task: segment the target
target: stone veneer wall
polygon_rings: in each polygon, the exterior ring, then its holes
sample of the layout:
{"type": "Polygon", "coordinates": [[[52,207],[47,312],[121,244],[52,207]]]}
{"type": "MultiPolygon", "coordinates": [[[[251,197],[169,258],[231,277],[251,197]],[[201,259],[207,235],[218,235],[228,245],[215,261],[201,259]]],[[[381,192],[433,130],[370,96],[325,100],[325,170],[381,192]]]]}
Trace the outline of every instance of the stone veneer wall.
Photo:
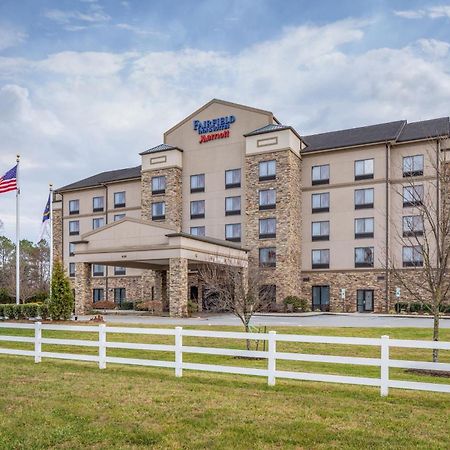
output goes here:
{"type": "Polygon", "coordinates": [[[108,299],[108,301],[114,302],[114,288],[126,288],[126,301],[137,302],[142,301],[142,280],[141,276],[117,276],[111,277],[110,275],[106,284],[106,277],[91,277],[91,290],[90,303],[92,303],[92,289],[97,288],[101,288],[105,289],[104,300],[108,299]],[[106,294],[106,290],[108,287],[108,297],[106,294]]]}
{"type": "Polygon", "coordinates": [[[188,314],[187,303],[188,305],[188,261],[184,258],[171,258],[169,261],[168,286],[169,296],[170,301],[169,308],[171,317],[186,317],[188,314]]]}
{"type": "Polygon", "coordinates": [[[263,269],[266,273],[267,284],[277,284],[276,297],[276,302],[281,305],[286,295],[300,295],[301,289],[301,170],[301,159],[291,151],[286,149],[278,151],[251,155],[247,155],[245,165],[246,187],[246,228],[244,246],[250,248],[249,259],[249,264],[259,264],[259,248],[268,247],[276,247],[276,267],[263,269]],[[275,217],[277,221],[276,238],[259,239],[259,219],[275,217]],[[267,189],[276,187],[276,208],[268,210],[259,210],[259,190],[267,189]],[[259,181],[259,162],[276,160],[276,180],[259,181]]]}
{"type": "Polygon", "coordinates": [[[75,314],[84,314],[87,310],[88,305],[92,302],[91,277],[91,264],[85,263],[76,263],[75,269],[76,273],[75,279],[73,283],[75,292],[75,314]]]}
{"type": "Polygon", "coordinates": [[[63,222],[62,209],[54,209],[52,214],[53,224],[53,257],[54,261],[58,261],[62,262],[63,258],[63,222]]]}
{"type": "Polygon", "coordinates": [[[147,220],[152,220],[152,203],[165,201],[165,220],[157,221],[175,226],[177,231],[181,231],[182,223],[182,172],[180,168],[174,167],[169,168],[143,171],[141,178],[142,187],[141,188],[141,218],[147,220]],[[164,194],[152,194],[151,179],[157,176],[166,176],[166,188],[164,194]]]}

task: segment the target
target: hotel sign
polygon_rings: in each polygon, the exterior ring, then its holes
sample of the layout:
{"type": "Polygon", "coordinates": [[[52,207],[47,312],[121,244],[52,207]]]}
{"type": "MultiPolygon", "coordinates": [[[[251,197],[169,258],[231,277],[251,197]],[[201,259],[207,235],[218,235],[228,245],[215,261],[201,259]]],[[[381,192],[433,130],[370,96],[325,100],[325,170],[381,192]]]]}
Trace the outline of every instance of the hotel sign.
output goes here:
{"type": "Polygon", "coordinates": [[[193,127],[195,131],[197,131],[200,136],[199,143],[203,143],[218,139],[228,138],[230,135],[230,126],[234,123],[236,119],[232,114],[228,116],[220,117],[215,119],[202,121],[196,120],[193,121],[193,127]]]}

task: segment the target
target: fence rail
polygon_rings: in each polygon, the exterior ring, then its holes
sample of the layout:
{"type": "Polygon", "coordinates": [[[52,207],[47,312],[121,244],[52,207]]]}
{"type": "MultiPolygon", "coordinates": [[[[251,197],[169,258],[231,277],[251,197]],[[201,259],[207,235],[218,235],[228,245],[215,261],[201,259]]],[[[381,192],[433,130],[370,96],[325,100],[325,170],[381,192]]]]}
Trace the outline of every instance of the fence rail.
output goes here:
{"type": "Polygon", "coordinates": [[[183,330],[180,326],[173,329],[110,327],[103,324],[96,326],[79,326],[35,323],[32,324],[0,323],[0,329],[13,329],[34,330],[34,337],[0,335],[0,345],[4,342],[29,343],[34,344],[34,350],[13,349],[0,347],[0,354],[28,356],[34,357],[35,363],[39,363],[45,358],[85,361],[98,363],[100,369],[105,369],[107,364],[122,364],[169,368],[174,369],[176,377],[181,377],[184,370],[203,371],[266,377],[269,385],[274,386],[277,378],[372,386],[379,387],[381,396],[387,396],[390,388],[397,388],[450,393],[450,385],[433,383],[394,380],[389,378],[389,368],[423,369],[437,371],[450,371],[450,363],[438,363],[390,359],[390,348],[394,347],[405,348],[450,350],[450,342],[389,339],[388,335],[380,338],[361,338],[278,334],[274,330],[267,333],[252,333],[196,330],[183,330]],[[380,347],[380,358],[338,356],[319,354],[311,354],[284,352],[277,351],[277,342],[289,342],[351,345],[380,347]],[[277,360],[371,366],[380,367],[380,377],[376,378],[289,371],[277,369],[277,360]],[[183,345],[183,337],[214,338],[267,341],[267,351],[191,346],[183,345]],[[184,362],[182,354],[202,354],[267,359],[267,368],[256,368],[184,362]],[[174,361],[107,356],[107,349],[128,349],[174,353],[174,361]],[[169,336],[174,338],[173,344],[153,344],[107,341],[107,335],[120,334],[150,335],[169,336]],[[46,338],[42,337],[42,331],[62,331],[94,333],[98,336],[95,340],[46,338]],[[98,348],[97,355],[42,351],[42,345],[57,345],[98,348]]]}

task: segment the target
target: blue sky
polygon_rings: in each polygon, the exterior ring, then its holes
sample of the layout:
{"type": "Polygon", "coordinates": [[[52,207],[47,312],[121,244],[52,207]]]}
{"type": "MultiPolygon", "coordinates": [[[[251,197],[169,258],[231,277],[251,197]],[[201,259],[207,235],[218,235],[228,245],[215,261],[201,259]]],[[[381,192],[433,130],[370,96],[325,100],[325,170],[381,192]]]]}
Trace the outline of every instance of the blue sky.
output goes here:
{"type": "MultiPolygon", "coordinates": [[[[161,142],[164,131],[207,101],[215,97],[272,110],[282,122],[292,125],[301,133],[306,134],[398,119],[417,120],[450,115],[450,1],[327,1],[241,1],[25,0],[0,0],[0,173],[12,167],[17,151],[22,155],[22,210],[23,236],[35,241],[39,233],[39,224],[49,181],[60,186],[100,171],[139,164],[138,152],[161,142]]],[[[0,195],[0,217],[5,235],[14,237],[14,194],[0,195]]]]}

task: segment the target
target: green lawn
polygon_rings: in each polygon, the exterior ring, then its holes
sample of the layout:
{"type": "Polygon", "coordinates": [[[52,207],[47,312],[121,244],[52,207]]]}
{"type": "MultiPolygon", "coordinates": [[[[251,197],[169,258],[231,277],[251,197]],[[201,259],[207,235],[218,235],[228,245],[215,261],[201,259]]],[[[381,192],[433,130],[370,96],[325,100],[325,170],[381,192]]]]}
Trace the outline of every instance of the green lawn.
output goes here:
{"type": "MultiPolygon", "coordinates": [[[[0,373],[4,376],[0,399],[0,449],[76,448],[162,448],[238,448],[249,449],[272,448],[405,448],[450,449],[450,395],[390,389],[390,396],[382,399],[377,388],[283,380],[278,379],[276,387],[268,387],[266,378],[184,371],[183,378],[176,379],[172,369],[111,365],[101,372],[94,363],[43,359],[43,363],[35,365],[31,357],[0,356],[0,373]]],[[[416,339],[430,339],[432,330],[422,329],[294,328],[276,328],[277,332],[369,337],[378,337],[386,333],[393,338],[416,339]]],[[[334,345],[279,343],[279,350],[359,356],[379,357],[377,348],[334,345]]],[[[369,367],[293,362],[285,361],[277,364],[282,369],[366,376],[378,376],[379,369],[369,367]]],[[[192,355],[184,354],[184,361],[265,367],[267,361],[251,361],[222,356],[192,355]]],[[[223,347],[244,348],[243,341],[195,338],[184,338],[184,344],[223,347]]],[[[110,356],[151,357],[158,359],[174,359],[172,354],[126,350],[107,350],[110,356]]],[[[392,356],[401,359],[430,360],[430,350],[393,349],[392,356]]],[[[132,342],[172,343],[173,339],[159,336],[117,335],[114,339],[132,342]]],[[[413,376],[400,369],[391,369],[391,378],[450,383],[449,379],[413,376]]],[[[75,348],[46,345],[43,350],[95,353],[93,348],[75,348]]],[[[88,338],[86,333],[44,332],[44,337],[61,337],[88,338]]],[[[1,347],[32,348],[29,344],[0,343],[1,347]]],[[[441,361],[450,362],[450,352],[441,352],[441,361]]],[[[450,340],[450,330],[442,330],[442,340],[450,340]]],[[[0,329],[0,334],[13,334],[11,330],[0,329]]],[[[32,335],[27,331],[16,331],[14,334],[32,335]]],[[[236,330],[230,326],[219,329],[236,330]]]]}

